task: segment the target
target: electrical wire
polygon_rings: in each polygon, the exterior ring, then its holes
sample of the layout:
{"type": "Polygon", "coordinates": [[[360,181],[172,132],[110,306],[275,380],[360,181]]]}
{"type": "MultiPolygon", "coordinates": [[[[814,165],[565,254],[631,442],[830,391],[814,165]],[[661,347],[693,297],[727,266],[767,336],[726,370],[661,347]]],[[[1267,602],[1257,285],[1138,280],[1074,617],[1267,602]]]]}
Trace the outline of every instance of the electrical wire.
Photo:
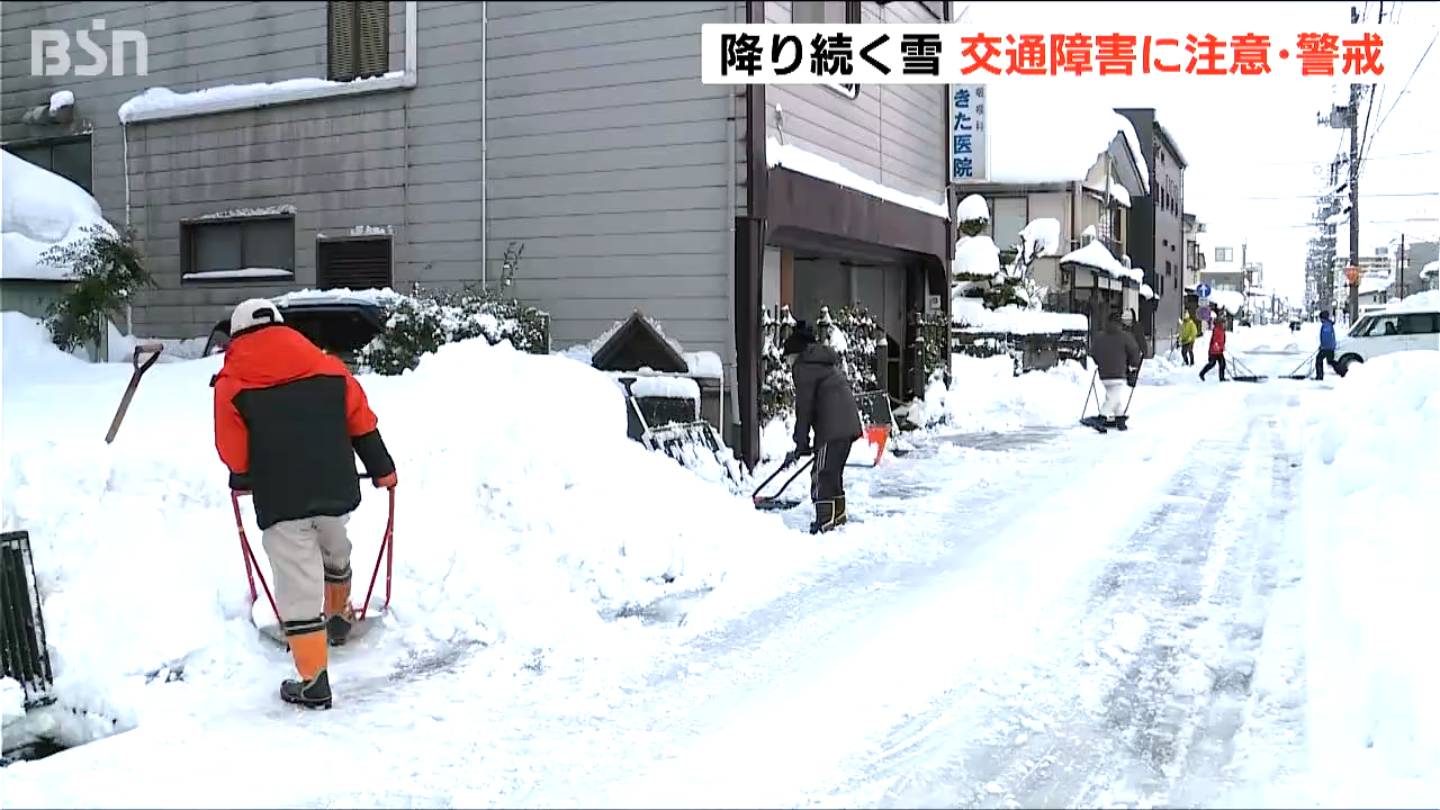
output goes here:
{"type": "Polygon", "coordinates": [[[1440,36],[1440,29],[1431,39],[1399,93],[1385,113],[1380,119],[1375,131],[1365,145],[1366,151],[1383,128],[1390,115],[1406,95],[1410,85],[1431,51],[1436,41],[1440,36]]]}

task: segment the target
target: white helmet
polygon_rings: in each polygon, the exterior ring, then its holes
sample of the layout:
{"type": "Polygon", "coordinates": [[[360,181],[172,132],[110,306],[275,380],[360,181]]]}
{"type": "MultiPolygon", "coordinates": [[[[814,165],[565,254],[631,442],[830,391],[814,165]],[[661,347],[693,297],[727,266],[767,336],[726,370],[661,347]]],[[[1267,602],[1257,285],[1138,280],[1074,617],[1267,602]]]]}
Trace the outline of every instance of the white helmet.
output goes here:
{"type": "Polygon", "coordinates": [[[235,309],[231,317],[230,326],[230,333],[232,337],[245,330],[273,323],[283,323],[283,318],[278,309],[272,301],[262,298],[254,298],[242,302],[235,309]]]}

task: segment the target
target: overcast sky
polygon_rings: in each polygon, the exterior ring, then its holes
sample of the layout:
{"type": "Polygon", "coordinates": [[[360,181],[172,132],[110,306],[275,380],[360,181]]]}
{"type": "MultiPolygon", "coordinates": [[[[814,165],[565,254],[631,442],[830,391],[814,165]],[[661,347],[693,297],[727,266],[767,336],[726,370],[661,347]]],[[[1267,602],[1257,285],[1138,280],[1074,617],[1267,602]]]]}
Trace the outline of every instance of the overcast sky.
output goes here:
{"type": "MultiPolygon", "coordinates": [[[[1314,79],[1212,82],[1200,78],[1096,81],[1084,86],[1100,105],[1153,107],[1187,159],[1185,209],[1199,217],[1214,236],[1248,242],[1248,259],[1265,263],[1265,281],[1283,294],[1299,297],[1315,196],[1325,184],[1327,168],[1342,142],[1348,154],[1348,134],[1316,124],[1316,114],[1348,99],[1348,85],[1314,79]]],[[[1403,230],[1412,241],[1440,236],[1440,42],[1421,63],[1420,56],[1440,25],[1440,2],[1412,2],[1384,2],[1385,24],[1401,27],[1405,37],[1383,50],[1385,73],[1372,107],[1370,129],[1375,136],[1361,169],[1361,254],[1398,240],[1403,230]],[[1376,196],[1425,193],[1429,196],[1376,196]]],[[[1349,23],[1350,2],[1264,3],[1089,3],[976,2],[954,4],[965,25],[995,26],[1002,33],[1121,33],[1143,35],[1277,33],[1305,25],[1325,30],[1349,23]]],[[[1375,23],[1381,4],[1356,2],[1375,23]]],[[[1344,225],[1340,229],[1340,250],[1349,251],[1344,225]]],[[[1361,100],[1362,127],[1369,99],[1361,100]]]]}

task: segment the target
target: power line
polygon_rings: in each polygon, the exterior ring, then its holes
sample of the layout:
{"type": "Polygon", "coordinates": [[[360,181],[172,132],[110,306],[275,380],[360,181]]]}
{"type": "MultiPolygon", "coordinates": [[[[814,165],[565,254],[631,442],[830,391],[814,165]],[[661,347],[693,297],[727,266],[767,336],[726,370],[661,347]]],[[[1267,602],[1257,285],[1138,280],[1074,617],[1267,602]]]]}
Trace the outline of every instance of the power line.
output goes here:
{"type": "MultiPolygon", "coordinates": [[[[1366,198],[1413,197],[1440,196],[1440,191],[1426,191],[1422,192],[1406,192],[1368,193],[1361,195],[1366,198]]],[[[1323,196],[1323,193],[1319,195],[1313,193],[1307,194],[1272,196],[1251,196],[1237,198],[1244,200],[1278,200],[1301,199],[1313,199],[1319,196],[1323,196]]]]}
{"type": "Polygon", "coordinates": [[[1411,83],[1428,56],[1436,41],[1440,36],[1440,29],[1431,39],[1401,90],[1386,112],[1380,119],[1375,131],[1366,145],[1367,150],[1378,135],[1390,115],[1405,96],[1411,83]]]}

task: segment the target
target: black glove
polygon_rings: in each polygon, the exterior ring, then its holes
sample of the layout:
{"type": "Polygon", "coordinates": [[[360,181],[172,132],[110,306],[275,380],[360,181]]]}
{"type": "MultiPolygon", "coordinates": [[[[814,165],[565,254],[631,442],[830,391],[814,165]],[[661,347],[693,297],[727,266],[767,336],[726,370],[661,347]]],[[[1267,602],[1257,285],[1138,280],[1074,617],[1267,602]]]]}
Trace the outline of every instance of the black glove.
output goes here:
{"type": "Polygon", "coordinates": [[[809,456],[813,454],[813,448],[807,444],[796,448],[794,454],[797,458],[801,458],[809,456]]]}
{"type": "Polygon", "coordinates": [[[1127,374],[1127,385],[1131,387],[1135,387],[1138,385],[1139,369],[1131,369],[1127,374]]]}
{"type": "Polygon", "coordinates": [[[251,492],[252,486],[248,474],[231,472],[229,478],[229,486],[232,491],[239,492],[251,492]]]}

